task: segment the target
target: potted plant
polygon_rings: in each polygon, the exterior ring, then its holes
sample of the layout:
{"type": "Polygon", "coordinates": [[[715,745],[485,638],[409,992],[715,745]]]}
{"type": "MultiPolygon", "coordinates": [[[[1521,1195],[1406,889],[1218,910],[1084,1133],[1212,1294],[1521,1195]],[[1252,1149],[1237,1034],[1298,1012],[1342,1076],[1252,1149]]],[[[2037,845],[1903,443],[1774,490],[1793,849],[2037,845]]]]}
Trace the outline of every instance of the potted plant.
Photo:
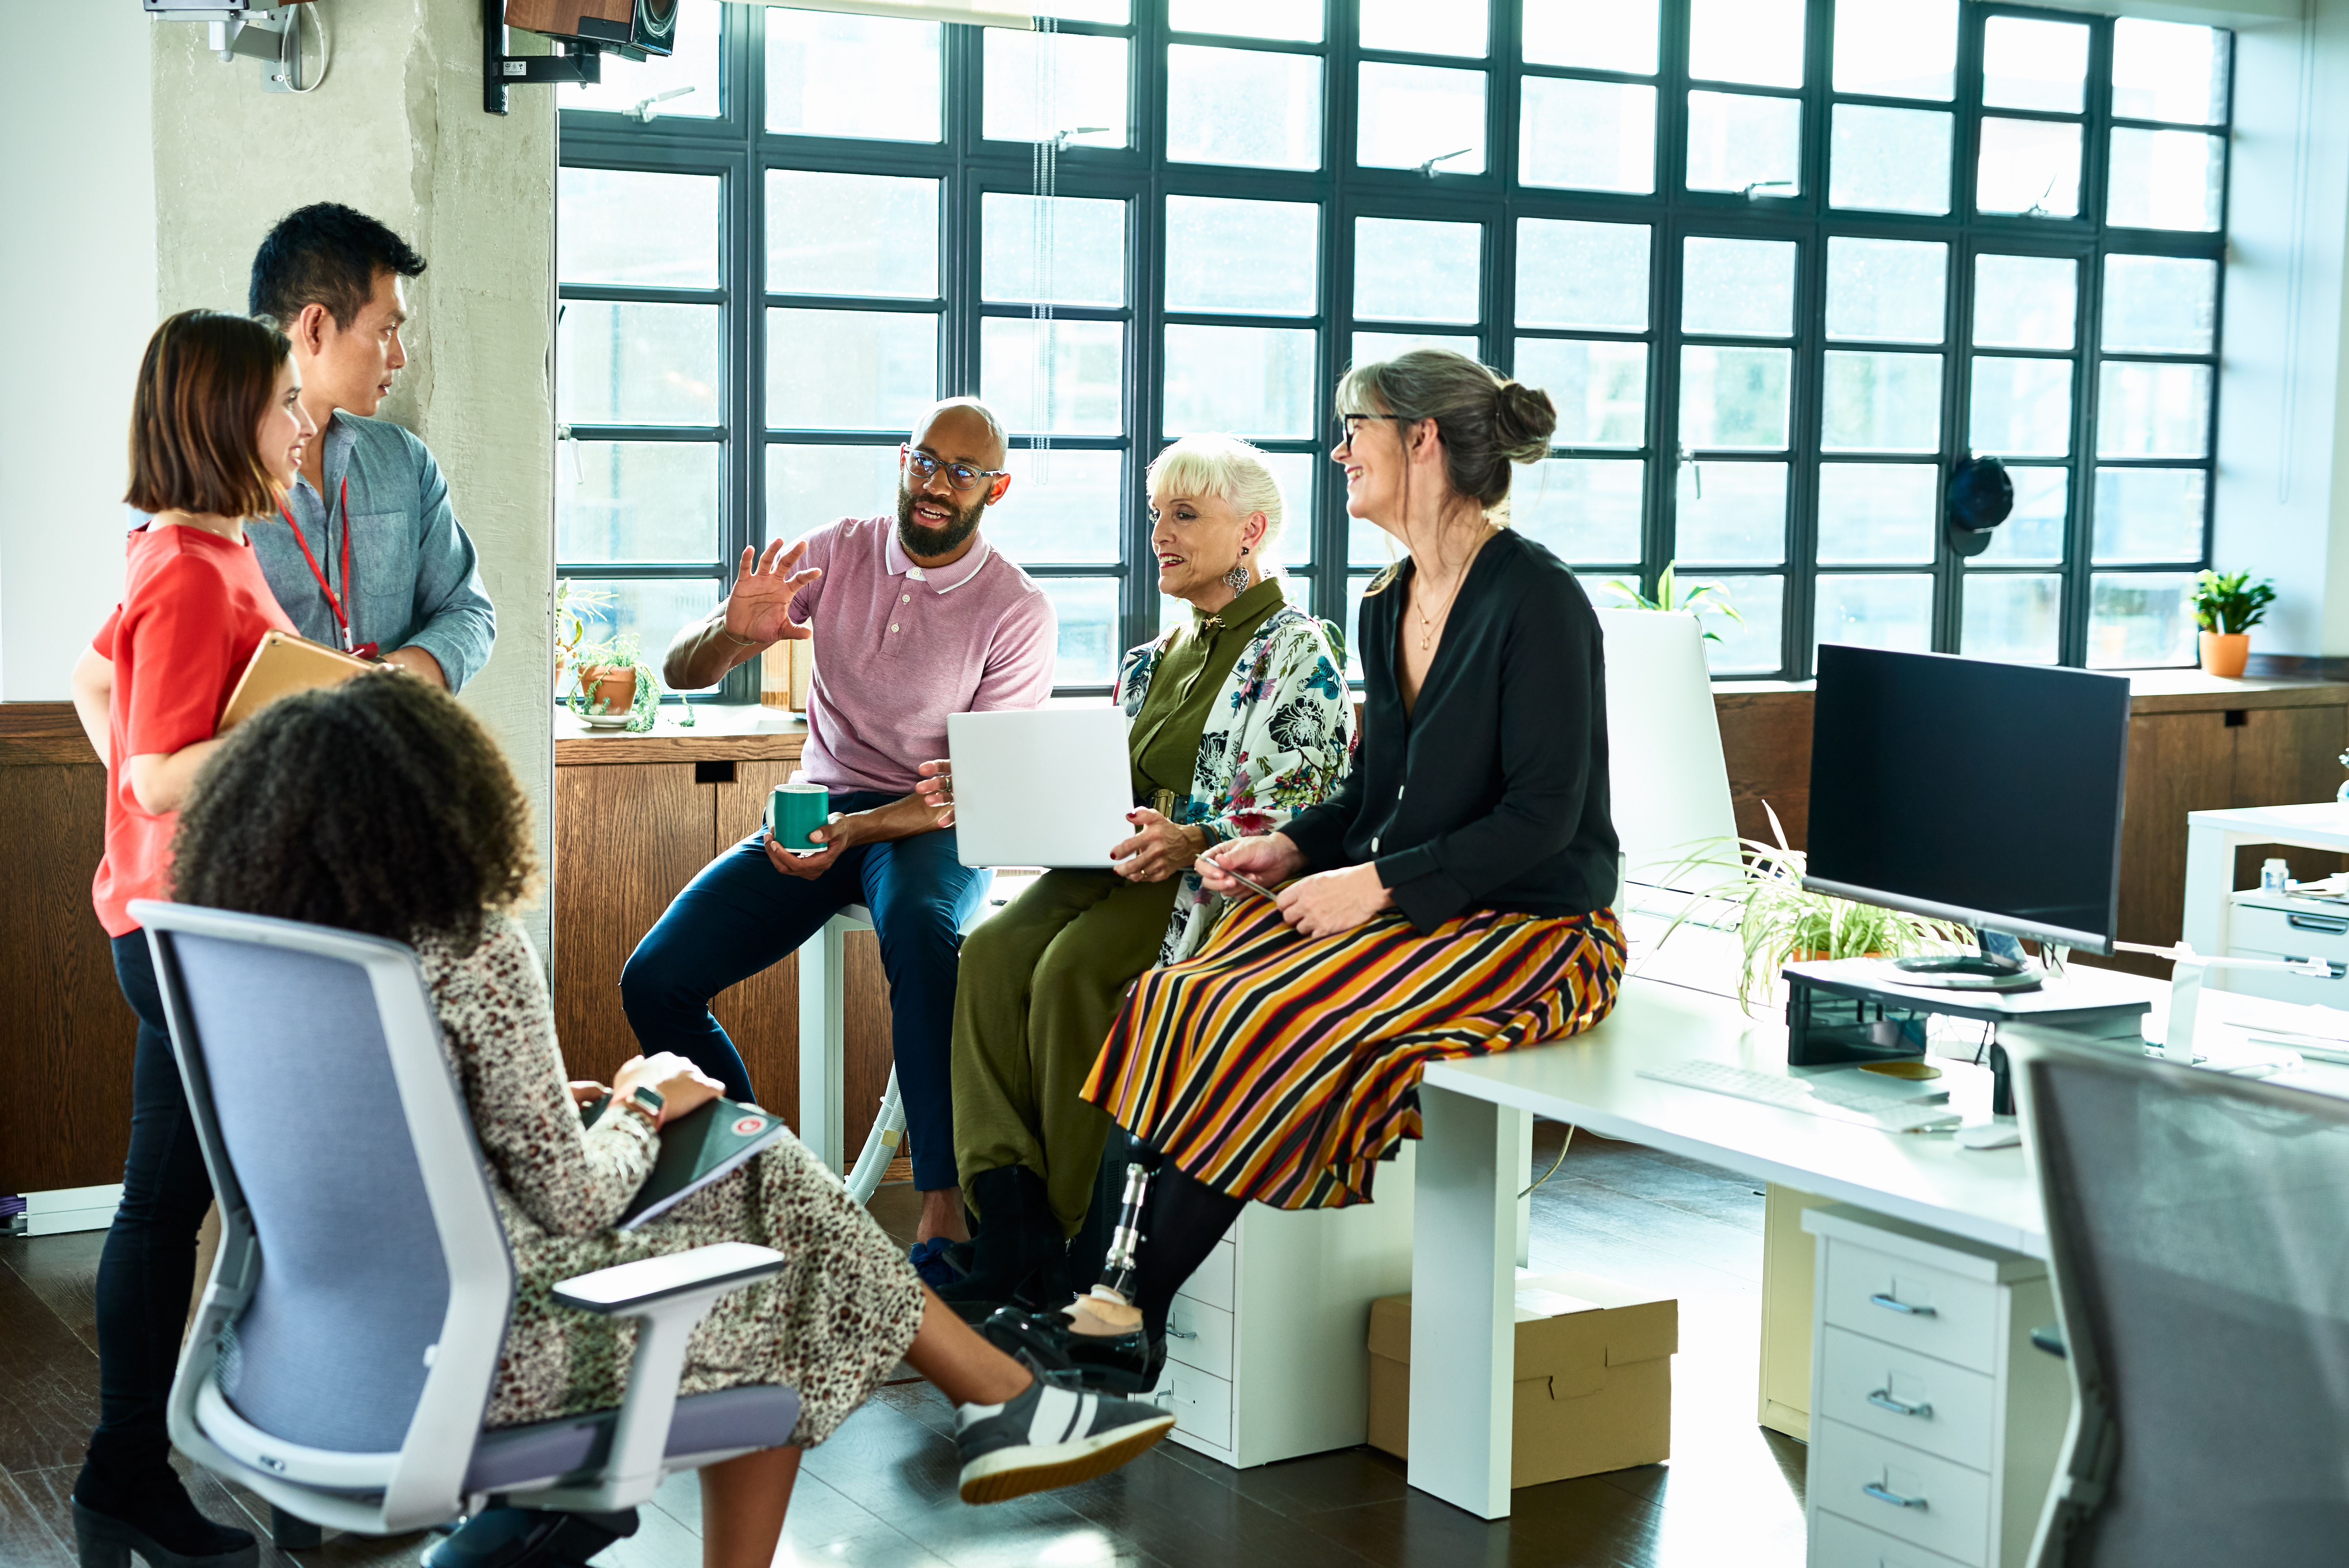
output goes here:
{"type": "Polygon", "coordinates": [[[2247,665],[2250,629],[2263,621],[2265,611],[2277,597],[2271,578],[2253,585],[2243,571],[2227,576],[2207,569],[2199,575],[2190,597],[2198,626],[2200,666],[2208,675],[2229,679],[2240,678],[2247,665]]]}
{"type": "Polygon", "coordinates": [[[585,641],[590,623],[601,623],[616,597],[611,590],[585,588],[567,577],[558,581],[554,601],[555,697],[558,701],[564,700],[567,679],[577,668],[577,652],[585,641]]]}
{"type": "Polygon", "coordinates": [[[1643,595],[1637,587],[1619,579],[1609,580],[1606,586],[1638,608],[1653,611],[1687,613],[1696,618],[1704,640],[1719,642],[1722,638],[1703,625],[1702,616],[1716,610],[1742,628],[1744,621],[1723,590],[1717,585],[1704,584],[1676,594],[1674,563],[1668,563],[1660,575],[1654,598],[1643,595]]]}
{"type": "Polygon", "coordinates": [[[657,675],[642,657],[636,635],[626,633],[574,645],[569,656],[577,678],[565,701],[573,712],[593,726],[642,732],[651,729],[658,710],[660,688],[657,675]]]}

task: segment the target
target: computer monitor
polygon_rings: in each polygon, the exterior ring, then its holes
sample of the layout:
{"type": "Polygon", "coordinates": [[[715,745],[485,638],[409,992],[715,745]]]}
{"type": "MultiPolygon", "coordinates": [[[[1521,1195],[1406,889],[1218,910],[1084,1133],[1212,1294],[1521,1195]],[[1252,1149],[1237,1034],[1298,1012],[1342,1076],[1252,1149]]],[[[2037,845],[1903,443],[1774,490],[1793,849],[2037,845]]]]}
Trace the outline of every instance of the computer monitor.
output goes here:
{"type": "MultiPolygon", "coordinates": [[[[1818,649],[1805,886],[1817,891],[1957,922],[1979,930],[2109,954],[2116,923],[2130,686],[2125,676],[1831,644],[1818,649]]],[[[1986,958],[2002,950],[2019,966],[2019,946],[1985,940],[1986,958]]]]}

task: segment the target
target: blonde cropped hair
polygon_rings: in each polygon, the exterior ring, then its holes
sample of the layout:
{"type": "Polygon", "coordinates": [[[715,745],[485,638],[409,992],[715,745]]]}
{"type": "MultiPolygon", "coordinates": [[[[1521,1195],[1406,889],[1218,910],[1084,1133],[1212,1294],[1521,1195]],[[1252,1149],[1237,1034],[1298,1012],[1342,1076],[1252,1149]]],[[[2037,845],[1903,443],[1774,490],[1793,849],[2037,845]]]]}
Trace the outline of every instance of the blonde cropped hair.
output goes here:
{"type": "Polygon", "coordinates": [[[1163,493],[1215,499],[1230,505],[1243,518],[1259,512],[1266,517],[1265,532],[1256,549],[1261,575],[1273,576],[1279,570],[1273,552],[1284,523],[1284,496],[1261,452],[1245,440],[1224,434],[1200,434],[1183,437],[1161,453],[1146,471],[1146,492],[1152,498],[1163,493]]]}

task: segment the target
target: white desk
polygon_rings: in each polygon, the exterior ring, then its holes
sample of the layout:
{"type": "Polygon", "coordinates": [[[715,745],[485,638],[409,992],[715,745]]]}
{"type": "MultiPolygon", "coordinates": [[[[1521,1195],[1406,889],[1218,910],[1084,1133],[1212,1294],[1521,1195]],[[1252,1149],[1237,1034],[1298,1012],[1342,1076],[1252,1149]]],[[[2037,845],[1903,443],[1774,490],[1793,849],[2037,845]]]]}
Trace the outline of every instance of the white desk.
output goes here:
{"type": "MultiPolygon", "coordinates": [[[[2230,950],[2231,893],[2235,890],[2235,856],[2239,846],[2273,843],[2349,854],[2349,805],[2326,802],[2306,805],[2191,812],[2188,816],[2188,850],[2181,936],[2199,953],[2222,956],[2230,950]]],[[[2205,992],[2230,989],[2228,970],[2211,969],[2204,980],[2205,992]]]]}

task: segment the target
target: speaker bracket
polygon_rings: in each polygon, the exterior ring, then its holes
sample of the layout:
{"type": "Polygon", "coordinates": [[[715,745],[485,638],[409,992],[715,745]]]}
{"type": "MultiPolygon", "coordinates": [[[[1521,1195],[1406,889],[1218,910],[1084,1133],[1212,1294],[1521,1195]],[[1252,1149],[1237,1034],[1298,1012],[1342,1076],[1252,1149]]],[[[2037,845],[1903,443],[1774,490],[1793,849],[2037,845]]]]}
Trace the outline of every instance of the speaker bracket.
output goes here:
{"type": "Polygon", "coordinates": [[[481,0],[483,43],[483,106],[485,112],[502,116],[509,112],[507,89],[512,85],[531,84],[596,83],[600,80],[601,47],[595,44],[566,39],[555,39],[556,53],[550,56],[514,57],[507,54],[507,31],[504,21],[504,0],[481,0]]]}

